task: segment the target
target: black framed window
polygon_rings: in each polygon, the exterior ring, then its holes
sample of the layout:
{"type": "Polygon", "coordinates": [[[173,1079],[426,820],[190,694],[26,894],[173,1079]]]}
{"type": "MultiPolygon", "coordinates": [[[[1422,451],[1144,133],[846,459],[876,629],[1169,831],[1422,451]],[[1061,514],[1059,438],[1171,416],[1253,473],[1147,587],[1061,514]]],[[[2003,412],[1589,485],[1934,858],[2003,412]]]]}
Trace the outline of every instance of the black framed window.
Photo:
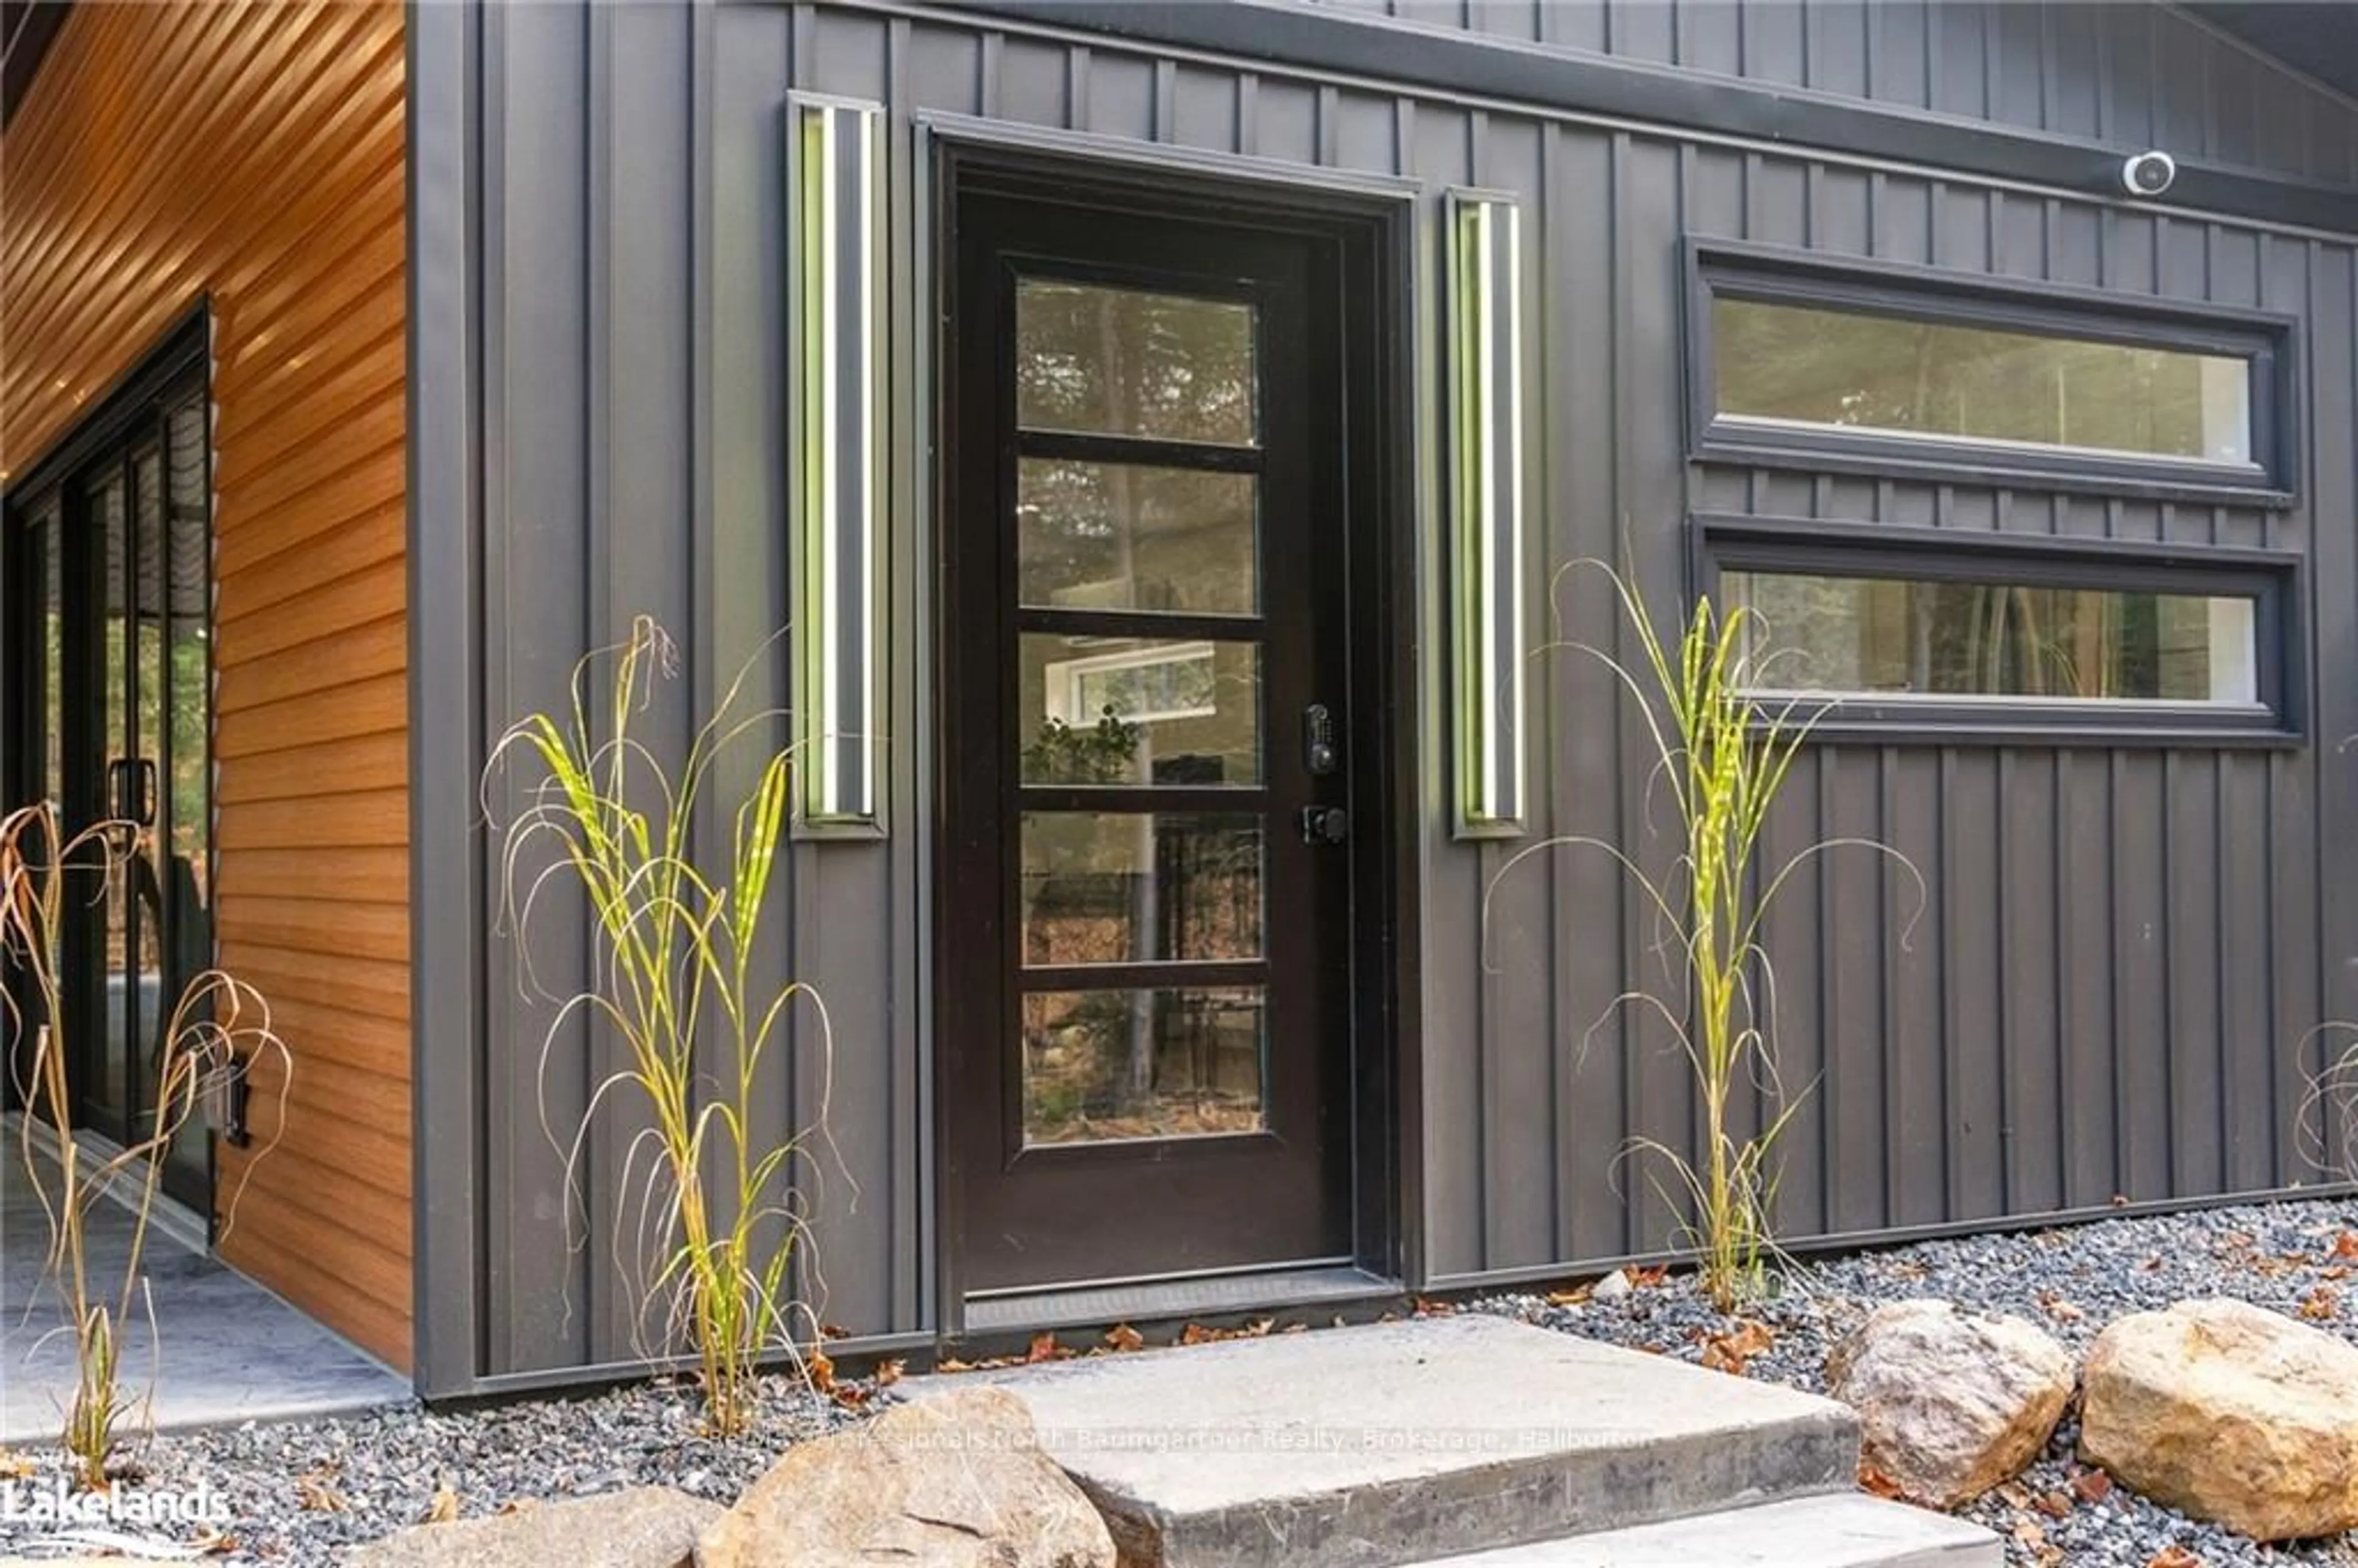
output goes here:
{"type": "Polygon", "coordinates": [[[1691,446],[1697,460],[2288,506],[2295,499],[2293,322],[2287,317],[1922,267],[1834,259],[1780,247],[1699,241],[1689,243],[1691,446]]]}
{"type": "Polygon", "coordinates": [[[1771,707],[1794,702],[1829,736],[1982,738],[2289,742],[2301,736],[2295,625],[2299,557],[2289,553],[2205,547],[2174,551],[2106,542],[1958,535],[1948,530],[1776,519],[1699,517],[1702,589],[1716,606],[1747,612],[1754,694],[1771,707]]]}

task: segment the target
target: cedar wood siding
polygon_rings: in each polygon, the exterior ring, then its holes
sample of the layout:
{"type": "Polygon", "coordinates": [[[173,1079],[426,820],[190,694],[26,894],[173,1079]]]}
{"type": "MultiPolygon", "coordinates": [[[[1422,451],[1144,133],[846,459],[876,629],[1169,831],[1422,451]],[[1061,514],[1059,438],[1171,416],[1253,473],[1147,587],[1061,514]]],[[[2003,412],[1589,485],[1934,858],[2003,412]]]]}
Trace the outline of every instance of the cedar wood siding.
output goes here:
{"type": "MultiPolygon", "coordinates": [[[[1678,610],[1691,511],[1922,524],[1961,534],[2264,546],[2304,556],[2308,740],[2277,749],[1897,741],[1814,747],[1776,812],[1770,853],[1839,833],[1883,838],[1923,871],[1931,904],[1909,926],[1905,887],[1857,855],[1801,871],[1770,933],[1791,1081],[1814,1086],[1790,1131],[1780,1220],[1797,1244],[2272,1189],[2313,1180],[2295,1125],[2320,1019],[2358,1017],[2358,908],[2338,867],[2358,831],[2358,676],[2352,429],[2358,409],[2358,270],[2347,238],[1848,155],[1462,98],[1419,84],[1413,35],[1380,81],[950,8],[845,3],[614,7],[576,3],[485,7],[447,23],[446,94],[481,91],[481,120],[448,155],[481,179],[474,228],[454,200],[443,289],[481,337],[442,368],[481,413],[449,428],[449,493],[480,496],[480,536],[453,534],[443,567],[487,607],[453,662],[488,730],[562,700],[574,651],[616,639],[644,609],[679,636],[697,707],[784,622],[788,526],[782,106],[797,89],[890,106],[893,362],[884,838],[795,844],[780,875],[776,963],[828,999],[832,1063],[805,1031],[763,1137],[830,1113],[815,1195],[826,1319],[863,1336],[936,1332],[929,1019],[959,999],[930,997],[932,521],[918,464],[934,404],[916,375],[934,308],[909,239],[929,210],[915,176],[916,117],[940,114],[1413,182],[1428,223],[1452,184],[1509,191],[1524,202],[1531,502],[1526,621],[1531,635],[1617,636],[1609,591],[1591,576],[1550,591],[1568,562],[1622,555],[1667,616],[1678,610]],[[2285,312],[2305,369],[2299,503],[2284,511],[1690,463],[1682,430],[1682,240],[1697,235],[2285,312]]],[[[1676,1227],[1621,1151],[1639,1135],[1692,1147],[1694,1098],[1671,1045],[1609,1004],[1651,961],[1641,899],[1601,855],[1536,856],[1500,880],[1516,845],[1452,838],[1436,404],[1428,384],[1419,470],[1416,736],[1432,764],[1401,831],[1416,839],[1422,989],[1408,1283],[1453,1285],[1557,1274],[1665,1248],[1676,1227]]],[[[510,943],[452,946],[432,1093],[480,1084],[481,1156],[428,1118],[451,1325],[428,1386],[515,1388],[632,1358],[631,1324],[605,1253],[622,1150],[611,1134],[585,1160],[586,1249],[563,1235],[564,1174],[540,1128],[575,1116],[595,1080],[598,1043],[574,1033],[538,1073],[548,1010],[520,998],[510,943]],[[481,1036],[455,999],[481,998],[481,1036]]],[[[1642,733],[1598,669],[1556,654],[1533,668],[1532,827],[1624,841],[1658,864],[1642,733]]],[[[2075,6],[2021,5],[1971,24],[2043,38],[2035,78],[2069,104],[2090,93],[2075,6]]],[[[2282,103],[2309,138],[2348,107],[2272,69],[2255,83],[2249,129],[2273,146],[2282,103]]],[[[550,905],[535,965],[559,992],[579,979],[588,937],[578,909],[550,905]]],[[[1680,5],[1718,54],[1793,21],[1780,10],[1680,5]]],[[[1437,284],[1428,249],[1417,280],[1429,376],[1437,284]]],[[[752,697],[775,699],[781,672],[763,665],[752,697]]],[[[456,809],[437,843],[469,854],[456,809]]],[[[2126,150],[2155,125],[2115,119],[2126,150]]]]}
{"type": "Polygon", "coordinates": [[[265,1159],[220,1144],[218,1204],[241,1192],[219,1245],[224,1258],[398,1367],[410,1359],[411,1271],[405,530],[405,16],[397,4],[75,5],[0,145],[0,465],[21,473],[200,298],[211,301],[215,498],[217,916],[220,963],[265,992],[297,1062],[281,1128],[277,1082],[258,1084],[255,1146],[278,1139],[265,1159]]]}

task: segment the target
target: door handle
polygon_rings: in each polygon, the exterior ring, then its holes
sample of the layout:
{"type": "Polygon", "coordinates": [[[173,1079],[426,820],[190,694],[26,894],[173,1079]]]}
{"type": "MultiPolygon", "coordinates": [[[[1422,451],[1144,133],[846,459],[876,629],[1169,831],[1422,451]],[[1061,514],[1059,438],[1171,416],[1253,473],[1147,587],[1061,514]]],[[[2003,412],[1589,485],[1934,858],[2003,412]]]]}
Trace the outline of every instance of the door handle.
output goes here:
{"type": "Polygon", "coordinates": [[[143,758],[116,758],[108,764],[109,813],[115,820],[129,822],[144,828],[154,827],[157,810],[157,770],[152,759],[143,758]]]}
{"type": "Polygon", "coordinates": [[[1304,769],[1314,776],[1325,776],[1335,772],[1340,761],[1336,741],[1334,719],[1328,705],[1312,702],[1303,712],[1304,769]]]}
{"type": "Polygon", "coordinates": [[[1343,806],[1311,806],[1302,808],[1300,821],[1304,843],[1338,845],[1347,841],[1349,835],[1348,813],[1343,806]]]}

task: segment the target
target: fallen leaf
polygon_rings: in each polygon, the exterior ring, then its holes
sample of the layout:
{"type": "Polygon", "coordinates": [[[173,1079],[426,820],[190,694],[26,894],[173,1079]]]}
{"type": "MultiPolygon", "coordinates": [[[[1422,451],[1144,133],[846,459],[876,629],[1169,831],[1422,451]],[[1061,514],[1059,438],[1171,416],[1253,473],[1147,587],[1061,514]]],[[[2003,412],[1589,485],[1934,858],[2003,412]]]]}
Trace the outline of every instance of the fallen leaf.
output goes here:
{"type": "Polygon", "coordinates": [[[1749,1360],[1766,1352],[1773,1343],[1773,1334],[1766,1325],[1754,1321],[1745,1320],[1733,1331],[1721,1335],[1702,1336],[1703,1351],[1700,1364],[1708,1369],[1743,1376],[1749,1360]]]}
{"type": "Polygon", "coordinates": [[[298,1477],[295,1483],[298,1506],[305,1511],[329,1513],[349,1512],[350,1501],[333,1484],[337,1470],[333,1465],[320,1466],[298,1477]]]}
{"type": "Polygon", "coordinates": [[[819,1328],[819,1336],[824,1339],[838,1339],[851,1337],[851,1331],[840,1325],[822,1323],[819,1328]]]}
{"type": "Polygon", "coordinates": [[[496,1511],[500,1516],[508,1516],[528,1511],[537,1506],[537,1499],[527,1498],[517,1498],[505,1500],[496,1511]]]}
{"type": "Polygon", "coordinates": [[[2083,1311],[2061,1296],[2060,1292],[2048,1288],[2038,1292],[2037,1300],[2043,1311],[2054,1321],[2066,1324],[2078,1322],[2085,1318],[2083,1311]]]}
{"type": "Polygon", "coordinates": [[[35,1473],[36,1467],[33,1460],[0,1448],[0,1478],[23,1478],[31,1476],[35,1473]]]}
{"type": "Polygon", "coordinates": [[[2203,1560],[2181,1545],[2172,1544],[2150,1559],[2146,1568],[2204,1568],[2203,1560]]]}
{"type": "Polygon", "coordinates": [[[813,1349],[806,1360],[806,1375],[809,1385],[814,1390],[822,1394],[831,1394],[834,1390],[836,1383],[833,1361],[820,1350],[813,1349]]]}
{"type": "Polygon", "coordinates": [[[1885,1500],[1896,1501],[1904,1499],[1904,1491],[1898,1483],[1871,1465],[1862,1461],[1858,1468],[1857,1478],[1860,1487],[1871,1495],[1885,1500]]]}
{"type": "Polygon", "coordinates": [[[1145,1343],[1143,1336],[1129,1325],[1121,1324],[1109,1330],[1105,1336],[1106,1341],[1112,1349],[1120,1352],[1135,1351],[1142,1348],[1145,1343]]]}
{"type": "Polygon", "coordinates": [[[936,1361],[935,1371],[942,1373],[962,1373],[976,1369],[976,1362],[951,1357],[946,1357],[936,1361]]]}
{"type": "Polygon", "coordinates": [[[2332,1285],[2321,1283],[2312,1288],[2300,1301],[2298,1310],[2300,1317],[2312,1322],[2332,1321],[2339,1314],[2339,1293],[2332,1285]]]}
{"type": "Polygon", "coordinates": [[[1645,1268],[1628,1268],[1622,1271],[1633,1288],[1646,1288],[1660,1286],[1668,1280],[1670,1271],[1666,1264],[1645,1268]]]}
{"type": "Polygon", "coordinates": [[[905,1371],[905,1360],[902,1358],[892,1358],[882,1362],[876,1369],[875,1381],[878,1387],[889,1387],[900,1381],[905,1371]]]}
{"type": "Polygon", "coordinates": [[[2150,1273],[2159,1271],[2162,1267],[2162,1260],[2158,1255],[2146,1257],[2137,1266],[2140,1271],[2150,1273]]]}
{"type": "Polygon", "coordinates": [[[1459,1310],[1454,1303],[1419,1296],[1412,1301],[1414,1315],[1421,1317],[1444,1316],[1454,1314],[1459,1310]]]}
{"type": "Polygon", "coordinates": [[[1577,1287],[1551,1292],[1545,1297],[1546,1304],[1555,1307],[1563,1307],[1585,1304],[1591,1299],[1594,1285],[1582,1285],[1577,1287]]]}
{"type": "Polygon", "coordinates": [[[424,1518],[424,1523],[449,1523],[459,1518],[460,1505],[460,1498],[456,1491],[446,1483],[438,1486],[424,1518]]]}
{"type": "Polygon", "coordinates": [[[2131,1201],[2125,1195],[2115,1194],[2110,1201],[2110,1206],[2115,1209],[2127,1207],[2131,1201]]]}
{"type": "Polygon", "coordinates": [[[2050,1490],[2038,1498],[2034,1506],[2041,1512],[2051,1518],[2060,1519],[2068,1517],[2073,1507],[2071,1497],[2060,1490],[2050,1490]]]}
{"type": "Polygon", "coordinates": [[[2358,1231],[2344,1230],[2339,1234],[2331,1250],[2331,1256],[2337,1260],[2358,1261],[2358,1231]]]}
{"type": "Polygon", "coordinates": [[[1031,1340],[1024,1360],[1031,1364],[1069,1358],[1071,1353],[1059,1346],[1053,1333],[1043,1331],[1031,1340]]]}
{"type": "Polygon", "coordinates": [[[2092,1504],[2101,1502],[2110,1496],[2114,1486],[2108,1473],[2101,1469],[2091,1469],[2082,1472],[2073,1477],[2071,1484],[2072,1491],[2083,1501],[2092,1504]]]}
{"type": "Polygon", "coordinates": [[[2035,1549],[2048,1544],[2044,1526],[2033,1519],[2023,1517],[2015,1520],[2010,1533],[2015,1541],[2028,1548],[2035,1549]]]}

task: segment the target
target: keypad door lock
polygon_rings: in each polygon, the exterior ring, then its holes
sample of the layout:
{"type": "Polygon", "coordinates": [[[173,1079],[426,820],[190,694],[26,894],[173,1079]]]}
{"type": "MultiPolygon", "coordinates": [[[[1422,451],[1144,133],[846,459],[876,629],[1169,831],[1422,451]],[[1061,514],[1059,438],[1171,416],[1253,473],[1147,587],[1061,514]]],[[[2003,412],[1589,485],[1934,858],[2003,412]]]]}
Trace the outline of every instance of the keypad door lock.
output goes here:
{"type": "Polygon", "coordinates": [[[1347,841],[1350,833],[1347,809],[1338,806],[1312,806],[1302,808],[1301,824],[1304,842],[1314,845],[1321,844],[1339,845],[1347,841]]]}
{"type": "Polygon", "coordinates": [[[1303,753],[1306,771],[1314,776],[1325,776],[1334,773],[1339,762],[1333,714],[1324,703],[1312,703],[1303,711],[1303,753]]]}

